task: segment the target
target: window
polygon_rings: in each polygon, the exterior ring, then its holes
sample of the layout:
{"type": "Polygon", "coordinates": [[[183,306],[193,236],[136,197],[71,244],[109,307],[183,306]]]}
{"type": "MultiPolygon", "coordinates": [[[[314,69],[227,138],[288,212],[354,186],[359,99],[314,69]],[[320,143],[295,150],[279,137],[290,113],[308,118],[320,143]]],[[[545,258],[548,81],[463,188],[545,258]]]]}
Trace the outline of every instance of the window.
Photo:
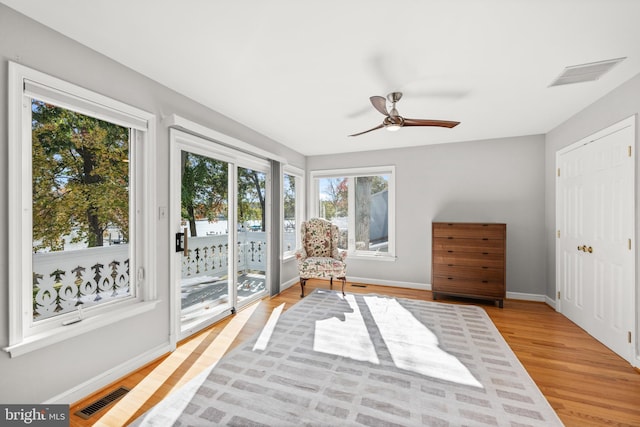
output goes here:
{"type": "Polygon", "coordinates": [[[283,258],[288,258],[293,257],[301,242],[300,235],[300,225],[304,216],[303,212],[304,202],[304,186],[303,171],[297,168],[290,166],[283,167],[283,225],[283,241],[282,246],[283,258]]]}
{"type": "Polygon", "coordinates": [[[146,177],[152,176],[152,149],[149,143],[154,121],[152,115],[20,65],[10,63],[9,136],[10,244],[15,250],[11,252],[9,261],[10,289],[10,344],[7,349],[14,356],[60,340],[58,336],[79,334],[150,308],[141,301],[155,300],[155,291],[150,283],[152,255],[150,251],[148,225],[153,218],[143,218],[152,201],[146,177]],[[93,317],[91,323],[81,321],[93,317]]]}
{"type": "Polygon", "coordinates": [[[339,247],[348,251],[354,256],[376,256],[392,258],[395,256],[394,215],[395,192],[394,185],[394,166],[365,168],[345,170],[315,171],[311,173],[314,194],[313,201],[313,212],[337,225],[340,230],[339,247]]]}

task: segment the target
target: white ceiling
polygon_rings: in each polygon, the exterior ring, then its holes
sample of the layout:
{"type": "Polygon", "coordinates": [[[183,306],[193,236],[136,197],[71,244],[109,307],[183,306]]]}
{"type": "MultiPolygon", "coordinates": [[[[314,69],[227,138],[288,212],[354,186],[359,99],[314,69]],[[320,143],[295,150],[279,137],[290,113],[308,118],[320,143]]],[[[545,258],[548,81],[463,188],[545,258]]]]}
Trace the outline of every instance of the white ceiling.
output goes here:
{"type": "Polygon", "coordinates": [[[127,66],[303,154],[314,155],[545,133],[640,72],[640,0],[629,0],[271,0],[222,1],[218,0],[0,0],[6,5],[127,66]],[[346,136],[381,124],[383,116],[370,105],[368,98],[398,90],[405,93],[397,108],[404,117],[454,120],[462,122],[457,128],[410,127],[394,133],[381,129],[355,138],[346,136]],[[565,67],[620,57],[628,57],[598,81],[548,88],[565,67]]]}

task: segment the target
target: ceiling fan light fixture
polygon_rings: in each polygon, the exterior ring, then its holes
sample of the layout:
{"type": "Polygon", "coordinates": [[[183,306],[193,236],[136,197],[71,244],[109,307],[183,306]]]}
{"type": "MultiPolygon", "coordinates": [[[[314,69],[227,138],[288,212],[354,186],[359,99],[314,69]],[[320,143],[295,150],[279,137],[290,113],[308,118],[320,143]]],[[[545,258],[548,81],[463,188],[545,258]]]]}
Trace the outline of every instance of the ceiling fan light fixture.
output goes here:
{"type": "Polygon", "coordinates": [[[386,116],[383,122],[383,126],[389,131],[393,132],[399,130],[404,124],[404,119],[400,116],[386,116]]]}

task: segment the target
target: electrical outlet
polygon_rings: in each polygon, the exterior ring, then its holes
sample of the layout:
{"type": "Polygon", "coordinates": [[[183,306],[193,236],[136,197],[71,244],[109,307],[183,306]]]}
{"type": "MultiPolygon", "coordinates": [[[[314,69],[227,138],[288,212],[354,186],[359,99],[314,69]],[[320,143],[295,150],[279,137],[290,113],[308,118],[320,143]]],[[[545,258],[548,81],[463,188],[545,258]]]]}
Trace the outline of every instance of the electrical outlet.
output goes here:
{"type": "Polygon", "coordinates": [[[159,219],[161,220],[166,219],[167,213],[167,208],[163,206],[159,207],[159,219]]]}

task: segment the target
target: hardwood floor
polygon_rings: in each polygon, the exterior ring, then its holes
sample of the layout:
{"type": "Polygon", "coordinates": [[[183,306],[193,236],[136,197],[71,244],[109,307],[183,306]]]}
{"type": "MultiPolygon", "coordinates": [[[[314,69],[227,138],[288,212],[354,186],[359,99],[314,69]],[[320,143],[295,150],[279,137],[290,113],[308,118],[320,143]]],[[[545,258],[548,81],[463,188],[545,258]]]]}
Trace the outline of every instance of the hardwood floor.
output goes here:
{"type": "MultiPolygon", "coordinates": [[[[626,362],[573,323],[543,303],[513,300],[505,300],[503,310],[489,302],[442,298],[439,302],[475,304],[483,307],[566,426],[640,426],[640,373],[626,362]]],[[[71,406],[71,426],[102,425],[112,427],[130,423],[167,395],[173,388],[186,382],[231,349],[261,330],[273,309],[284,302],[285,310],[300,300],[300,288],[297,284],[273,298],[267,298],[239,312],[234,318],[221,321],[196,336],[182,342],[176,351],[71,406]],[[73,414],[121,385],[133,389],[124,398],[85,420],[73,414]]],[[[371,285],[360,287],[348,283],[344,291],[355,293],[376,293],[405,298],[431,299],[431,292],[371,285]]],[[[305,293],[317,288],[328,288],[328,281],[308,280],[305,293]]]]}

